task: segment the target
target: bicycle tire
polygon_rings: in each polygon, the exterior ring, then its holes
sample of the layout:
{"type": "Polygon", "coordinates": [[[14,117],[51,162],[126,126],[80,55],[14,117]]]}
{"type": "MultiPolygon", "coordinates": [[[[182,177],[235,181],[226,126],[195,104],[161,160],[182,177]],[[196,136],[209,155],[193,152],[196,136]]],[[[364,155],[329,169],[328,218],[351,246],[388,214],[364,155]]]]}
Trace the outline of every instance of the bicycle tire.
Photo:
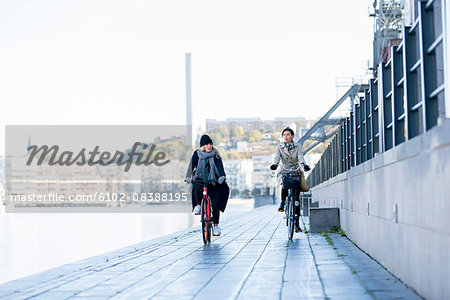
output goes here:
{"type": "Polygon", "coordinates": [[[206,209],[207,215],[207,238],[208,244],[211,240],[212,230],[212,218],[211,201],[209,197],[208,196],[207,207],[207,211],[206,209]]]}
{"type": "Polygon", "coordinates": [[[294,231],[294,209],[293,196],[291,195],[289,195],[287,201],[289,201],[288,204],[288,211],[289,209],[287,216],[288,228],[288,238],[290,241],[293,237],[294,231]]]}
{"type": "Polygon", "coordinates": [[[207,202],[205,198],[202,199],[201,212],[202,230],[202,236],[204,244],[207,244],[208,242],[208,224],[207,207],[207,202]]]}
{"type": "Polygon", "coordinates": [[[288,224],[289,216],[288,214],[289,210],[289,205],[288,196],[285,201],[285,205],[284,210],[285,214],[286,226],[290,225],[288,224]]]}

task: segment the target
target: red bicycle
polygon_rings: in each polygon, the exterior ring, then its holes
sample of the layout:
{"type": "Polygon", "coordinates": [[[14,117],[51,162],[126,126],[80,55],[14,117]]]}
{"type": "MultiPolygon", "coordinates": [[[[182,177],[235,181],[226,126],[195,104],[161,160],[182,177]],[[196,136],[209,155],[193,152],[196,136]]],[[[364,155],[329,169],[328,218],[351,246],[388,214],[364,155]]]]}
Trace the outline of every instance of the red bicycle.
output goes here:
{"type": "Polygon", "coordinates": [[[212,210],[210,196],[209,198],[207,187],[209,183],[214,183],[214,181],[208,181],[200,179],[196,179],[191,181],[193,182],[191,183],[201,185],[203,188],[203,195],[201,203],[201,215],[202,231],[202,235],[204,244],[208,244],[211,240],[212,220],[212,210]]]}

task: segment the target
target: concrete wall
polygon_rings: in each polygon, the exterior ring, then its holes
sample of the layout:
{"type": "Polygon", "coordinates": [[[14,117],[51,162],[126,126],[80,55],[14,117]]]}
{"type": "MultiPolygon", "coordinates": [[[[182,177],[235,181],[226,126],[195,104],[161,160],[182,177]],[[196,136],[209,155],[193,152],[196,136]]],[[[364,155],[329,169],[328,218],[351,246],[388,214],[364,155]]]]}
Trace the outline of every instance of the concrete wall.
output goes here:
{"type": "Polygon", "coordinates": [[[446,118],[441,125],[390,150],[370,160],[311,189],[313,201],[319,201],[319,207],[341,206],[341,225],[351,240],[409,286],[428,299],[448,299],[450,292],[450,121],[446,118]],[[398,212],[396,221],[394,210],[398,212]]]}

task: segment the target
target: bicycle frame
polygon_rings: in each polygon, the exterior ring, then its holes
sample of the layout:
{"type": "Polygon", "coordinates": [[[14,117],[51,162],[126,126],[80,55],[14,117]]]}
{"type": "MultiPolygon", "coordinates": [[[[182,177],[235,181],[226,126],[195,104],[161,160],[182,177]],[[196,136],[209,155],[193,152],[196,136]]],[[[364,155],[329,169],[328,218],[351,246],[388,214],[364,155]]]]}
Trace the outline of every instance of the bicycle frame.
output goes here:
{"type": "Polygon", "coordinates": [[[211,202],[207,192],[207,186],[203,186],[203,194],[201,208],[201,212],[202,232],[203,242],[206,244],[210,242],[211,240],[211,230],[212,226],[211,209],[211,202]]]}
{"type": "Polygon", "coordinates": [[[294,209],[295,205],[295,196],[293,190],[294,189],[289,189],[288,192],[285,203],[285,213],[286,223],[288,235],[288,239],[292,239],[293,238],[294,230],[294,225],[295,213],[294,209]]]}
{"type": "MultiPolygon", "coordinates": [[[[292,239],[293,237],[294,232],[295,208],[295,200],[299,201],[295,197],[294,190],[289,188],[288,192],[288,196],[286,197],[285,206],[285,213],[286,223],[288,235],[288,239],[292,239]]],[[[288,169],[281,165],[284,170],[286,175],[293,174],[297,174],[298,169],[299,171],[300,166],[296,169],[290,168],[288,169]]],[[[281,173],[282,177],[283,176],[285,175],[281,173]]]]}
{"type": "Polygon", "coordinates": [[[204,244],[208,244],[211,240],[212,222],[213,224],[212,218],[212,214],[211,201],[208,195],[208,191],[207,187],[209,183],[213,183],[213,181],[208,181],[197,179],[192,181],[193,184],[201,184],[203,188],[203,195],[201,203],[201,214],[202,232],[202,236],[204,244]]]}

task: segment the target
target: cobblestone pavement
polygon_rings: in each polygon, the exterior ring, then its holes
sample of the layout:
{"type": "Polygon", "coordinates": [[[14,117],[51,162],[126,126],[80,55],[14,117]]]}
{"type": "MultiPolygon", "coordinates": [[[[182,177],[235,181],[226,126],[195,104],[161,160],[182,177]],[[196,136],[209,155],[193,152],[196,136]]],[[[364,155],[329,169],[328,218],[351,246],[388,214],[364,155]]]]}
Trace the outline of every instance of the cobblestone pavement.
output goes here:
{"type": "Polygon", "coordinates": [[[288,241],[283,214],[277,212],[275,206],[265,206],[229,219],[221,224],[223,236],[215,237],[210,245],[203,245],[199,227],[186,230],[70,264],[0,285],[0,299],[169,299],[360,299],[422,299],[346,238],[336,234],[329,234],[329,239],[320,234],[295,233],[293,240],[288,241]]]}

